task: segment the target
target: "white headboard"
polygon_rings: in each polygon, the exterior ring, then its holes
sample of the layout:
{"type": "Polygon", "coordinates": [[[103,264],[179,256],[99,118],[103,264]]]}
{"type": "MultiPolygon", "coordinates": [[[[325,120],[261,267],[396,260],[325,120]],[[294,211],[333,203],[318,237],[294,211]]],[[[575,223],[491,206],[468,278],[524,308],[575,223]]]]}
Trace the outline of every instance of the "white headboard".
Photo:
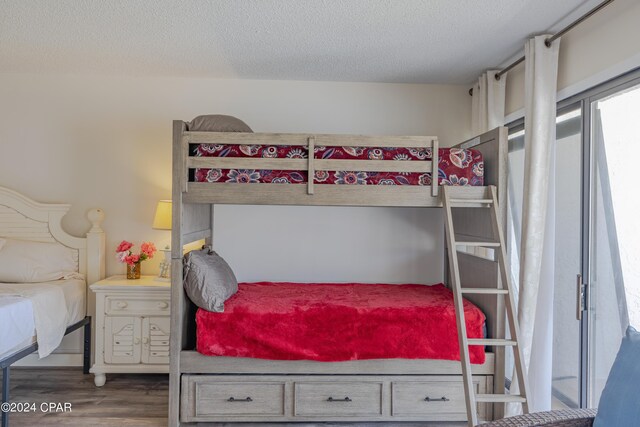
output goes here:
{"type": "Polygon", "coordinates": [[[49,204],[39,203],[10,189],[0,186],[0,237],[4,237],[44,242],[55,242],[77,251],[78,257],[78,271],[85,275],[88,285],[104,278],[105,274],[105,235],[100,226],[104,218],[104,212],[100,209],[93,209],[89,211],[87,216],[93,226],[84,239],[70,235],[63,230],[61,224],[62,219],[71,207],[67,204],[49,204]]]}

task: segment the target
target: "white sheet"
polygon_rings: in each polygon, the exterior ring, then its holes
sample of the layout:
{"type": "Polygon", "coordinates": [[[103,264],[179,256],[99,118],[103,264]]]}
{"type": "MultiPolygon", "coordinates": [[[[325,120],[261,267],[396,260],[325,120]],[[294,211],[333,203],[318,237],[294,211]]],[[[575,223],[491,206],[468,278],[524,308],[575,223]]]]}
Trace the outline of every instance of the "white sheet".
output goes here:
{"type": "Polygon", "coordinates": [[[66,327],[81,320],[85,315],[86,311],[85,300],[86,286],[84,280],[73,279],[33,284],[12,284],[0,283],[0,359],[38,340],[40,358],[45,357],[59,345],[66,327]],[[35,321],[39,318],[40,322],[35,321]]]}

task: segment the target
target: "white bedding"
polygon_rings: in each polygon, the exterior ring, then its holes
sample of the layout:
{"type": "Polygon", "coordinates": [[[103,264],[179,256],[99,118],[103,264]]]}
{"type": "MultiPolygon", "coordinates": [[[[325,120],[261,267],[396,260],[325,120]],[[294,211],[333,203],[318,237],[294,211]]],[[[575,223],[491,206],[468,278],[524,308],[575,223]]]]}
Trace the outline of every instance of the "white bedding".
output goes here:
{"type": "Polygon", "coordinates": [[[0,359],[37,341],[39,347],[38,352],[40,358],[45,357],[58,347],[65,331],[66,327],[79,321],[85,317],[86,310],[85,301],[86,286],[84,280],[73,279],[33,284],[14,284],[0,283],[0,359]]]}

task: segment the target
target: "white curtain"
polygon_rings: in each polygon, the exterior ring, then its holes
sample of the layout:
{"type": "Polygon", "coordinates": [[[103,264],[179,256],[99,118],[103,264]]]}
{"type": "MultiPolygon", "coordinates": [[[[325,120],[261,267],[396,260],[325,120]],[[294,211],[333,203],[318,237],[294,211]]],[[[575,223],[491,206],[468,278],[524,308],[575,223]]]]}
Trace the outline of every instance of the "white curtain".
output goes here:
{"type": "MultiPolygon", "coordinates": [[[[531,412],[551,409],[551,395],[553,316],[555,213],[555,183],[556,99],[559,41],[555,41],[550,48],[545,45],[546,36],[538,36],[526,42],[525,49],[525,164],[523,210],[520,257],[518,316],[520,331],[520,342],[529,381],[529,408],[531,412]]],[[[509,405],[507,415],[515,415],[517,406],[509,405]]],[[[516,383],[511,392],[517,392],[518,388],[516,383]]]]}
{"type": "MultiPolygon", "coordinates": [[[[488,131],[504,124],[505,101],[506,89],[506,75],[501,76],[500,80],[496,80],[495,76],[498,70],[489,70],[481,74],[473,88],[472,97],[472,131],[474,136],[480,135],[488,131]]],[[[483,257],[488,256],[489,250],[485,248],[473,247],[464,247],[463,250],[483,257]]]]}
{"type": "Polygon", "coordinates": [[[503,75],[500,80],[495,80],[495,75],[499,70],[489,70],[481,75],[473,88],[472,105],[472,127],[473,135],[479,135],[504,124],[506,75],[503,75]]]}

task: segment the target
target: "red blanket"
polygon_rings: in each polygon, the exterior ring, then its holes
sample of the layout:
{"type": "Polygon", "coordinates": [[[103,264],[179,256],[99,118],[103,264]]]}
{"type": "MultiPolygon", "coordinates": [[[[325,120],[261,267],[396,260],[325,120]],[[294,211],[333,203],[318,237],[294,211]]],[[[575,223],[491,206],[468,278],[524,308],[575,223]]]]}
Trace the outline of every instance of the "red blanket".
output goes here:
{"type": "MultiPolygon", "coordinates": [[[[215,313],[199,309],[196,315],[197,331],[197,350],[204,355],[242,357],[279,360],[345,361],[349,360],[401,358],[410,359],[439,359],[460,360],[452,292],[441,284],[432,286],[418,285],[353,284],[308,284],[259,282],[239,284],[239,292],[226,302],[224,313],[215,313]]],[[[464,304],[468,337],[482,338],[485,315],[466,299],[464,304]]],[[[484,363],[485,357],[483,346],[470,346],[471,363],[484,363]]]]}

